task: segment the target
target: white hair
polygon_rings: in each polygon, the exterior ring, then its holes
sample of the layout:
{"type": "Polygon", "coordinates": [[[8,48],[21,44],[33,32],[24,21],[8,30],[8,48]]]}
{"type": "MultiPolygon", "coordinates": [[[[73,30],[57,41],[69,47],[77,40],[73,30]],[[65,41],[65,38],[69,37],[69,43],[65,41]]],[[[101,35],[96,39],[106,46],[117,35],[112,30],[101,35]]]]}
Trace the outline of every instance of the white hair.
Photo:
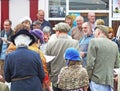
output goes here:
{"type": "Polygon", "coordinates": [[[25,18],[24,16],[21,20],[20,18],[20,23],[21,23],[26,20],[27,20],[31,21],[29,22],[32,23],[32,21],[30,17],[25,16],[25,18]]]}
{"type": "Polygon", "coordinates": [[[14,39],[16,47],[23,46],[29,46],[29,45],[31,42],[32,41],[29,36],[25,35],[26,34],[23,34],[19,35],[14,39]]]}

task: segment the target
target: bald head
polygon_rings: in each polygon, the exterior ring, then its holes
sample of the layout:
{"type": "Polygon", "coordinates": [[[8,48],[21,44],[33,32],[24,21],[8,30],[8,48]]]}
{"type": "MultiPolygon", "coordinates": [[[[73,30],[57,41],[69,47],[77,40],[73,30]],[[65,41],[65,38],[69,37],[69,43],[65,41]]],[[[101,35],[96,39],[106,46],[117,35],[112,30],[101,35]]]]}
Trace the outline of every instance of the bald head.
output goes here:
{"type": "Polygon", "coordinates": [[[88,15],[88,19],[90,23],[94,23],[95,21],[95,13],[93,12],[89,12],[88,15]]]}

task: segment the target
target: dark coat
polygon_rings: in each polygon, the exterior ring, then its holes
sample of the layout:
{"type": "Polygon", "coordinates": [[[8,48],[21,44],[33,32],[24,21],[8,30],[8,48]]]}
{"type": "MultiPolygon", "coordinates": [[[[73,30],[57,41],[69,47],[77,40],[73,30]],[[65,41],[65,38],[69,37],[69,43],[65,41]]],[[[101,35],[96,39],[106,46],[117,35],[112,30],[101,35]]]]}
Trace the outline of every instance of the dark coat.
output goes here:
{"type": "MultiPolygon", "coordinates": [[[[11,28],[7,34],[7,40],[10,41],[11,41],[11,37],[14,33],[14,32],[11,28]]],[[[0,33],[0,37],[4,37],[5,33],[5,30],[2,30],[0,33]]],[[[0,54],[2,50],[1,51],[3,42],[0,38],[0,54]]],[[[8,45],[9,47],[9,44],[8,45]]]]}
{"type": "Polygon", "coordinates": [[[42,91],[42,87],[41,85],[43,81],[45,75],[44,72],[40,58],[38,53],[35,52],[26,48],[27,47],[20,47],[15,50],[17,51],[14,51],[7,55],[5,61],[4,71],[5,75],[5,79],[7,82],[11,82],[11,91],[42,91]],[[29,77],[30,75],[30,78],[22,79],[23,80],[11,81],[14,79],[18,78],[22,78],[29,77]]]}

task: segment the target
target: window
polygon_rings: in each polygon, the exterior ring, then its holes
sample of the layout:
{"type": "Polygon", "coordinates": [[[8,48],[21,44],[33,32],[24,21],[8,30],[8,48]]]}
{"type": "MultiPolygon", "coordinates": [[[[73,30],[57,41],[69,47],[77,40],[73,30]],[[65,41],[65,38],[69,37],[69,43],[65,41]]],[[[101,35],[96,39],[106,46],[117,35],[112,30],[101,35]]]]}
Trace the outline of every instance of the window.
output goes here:
{"type": "Polygon", "coordinates": [[[113,4],[112,9],[112,17],[115,18],[120,18],[120,0],[113,0],[115,1],[112,0],[112,6],[113,4]]]}
{"type": "Polygon", "coordinates": [[[105,23],[105,25],[107,25],[111,27],[112,26],[114,27],[112,28],[116,27],[112,25],[115,24],[112,22],[114,21],[115,23],[115,21],[119,19],[120,21],[120,13],[114,13],[114,12],[116,5],[120,6],[119,5],[120,2],[116,3],[118,1],[120,1],[120,0],[48,0],[49,2],[49,13],[48,18],[53,25],[52,21],[53,22],[55,23],[56,22],[64,21],[66,15],[71,14],[76,17],[76,16],[80,15],[84,17],[85,21],[87,21],[87,13],[90,12],[95,12],[96,14],[96,19],[100,18],[103,19],[104,19],[105,23]],[[60,13],[60,7],[62,7],[61,10],[61,11],[65,13],[60,13]]]}
{"type": "Polygon", "coordinates": [[[109,0],[69,0],[69,10],[108,10],[109,6],[109,0]]]}
{"type": "Polygon", "coordinates": [[[49,0],[49,18],[60,18],[65,17],[66,13],[66,0],[49,0]]]}

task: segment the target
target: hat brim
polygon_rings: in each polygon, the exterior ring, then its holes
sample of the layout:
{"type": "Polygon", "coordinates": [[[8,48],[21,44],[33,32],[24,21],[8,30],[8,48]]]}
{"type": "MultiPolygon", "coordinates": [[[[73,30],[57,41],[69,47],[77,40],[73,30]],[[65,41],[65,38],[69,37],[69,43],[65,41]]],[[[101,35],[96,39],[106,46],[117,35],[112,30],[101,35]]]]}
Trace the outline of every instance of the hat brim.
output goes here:
{"type": "Polygon", "coordinates": [[[96,31],[97,27],[99,29],[107,35],[109,32],[108,27],[104,25],[97,25],[95,28],[96,31]]]}
{"type": "Polygon", "coordinates": [[[21,30],[11,37],[11,43],[12,41],[15,46],[15,41],[14,41],[16,37],[22,34],[24,34],[30,37],[31,40],[32,38],[32,40],[29,45],[29,46],[33,44],[35,41],[35,40],[34,36],[29,33],[28,30],[24,30],[26,29],[22,30],[21,30]]]}

